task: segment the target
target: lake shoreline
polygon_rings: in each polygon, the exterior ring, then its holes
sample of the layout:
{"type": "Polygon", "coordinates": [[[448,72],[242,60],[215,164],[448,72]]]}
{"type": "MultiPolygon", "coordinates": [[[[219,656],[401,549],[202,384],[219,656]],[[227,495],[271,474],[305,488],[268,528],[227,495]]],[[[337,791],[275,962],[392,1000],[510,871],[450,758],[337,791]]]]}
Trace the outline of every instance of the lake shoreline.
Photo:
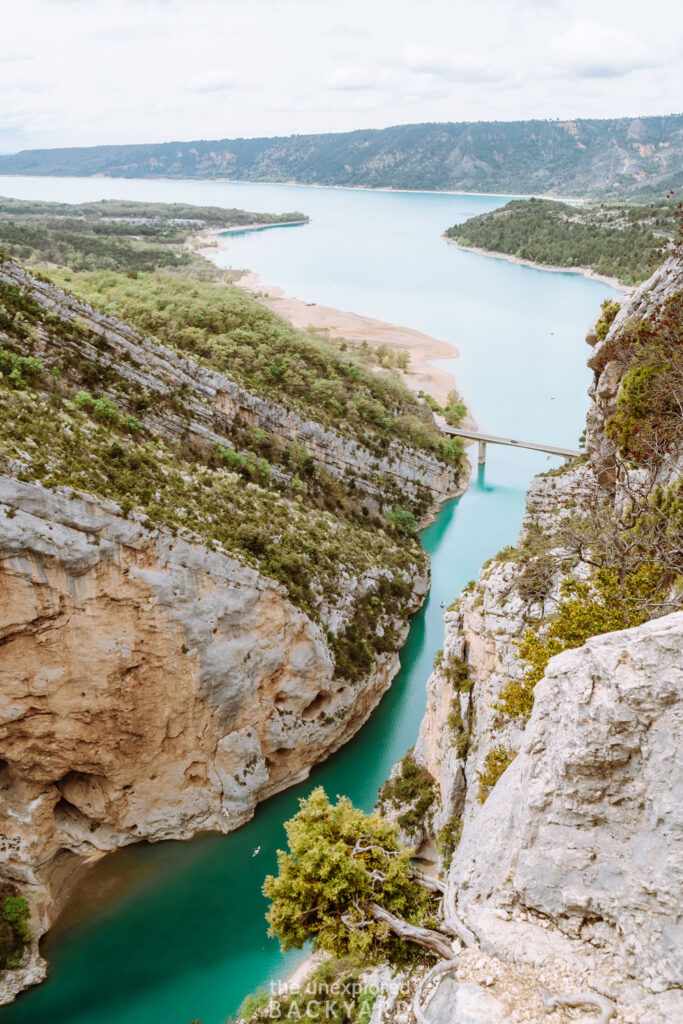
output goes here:
{"type": "Polygon", "coordinates": [[[514,192],[510,193],[478,192],[464,190],[400,189],[387,186],[342,185],[313,183],[304,183],[293,181],[252,181],[244,179],[220,178],[172,178],[164,176],[126,177],[105,174],[77,175],[4,174],[0,171],[0,180],[5,177],[61,178],[75,180],[87,180],[100,179],[104,180],[190,182],[270,186],[290,186],[303,188],[329,189],[378,193],[416,194],[425,195],[455,195],[515,199],[525,199],[536,198],[578,205],[582,205],[586,200],[582,197],[559,196],[541,193],[526,194],[514,192]]]}
{"type": "Polygon", "coordinates": [[[281,316],[298,329],[311,331],[320,335],[353,342],[387,346],[393,350],[409,352],[409,367],[407,371],[395,370],[403,381],[413,392],[424,391],[432,395],[441,405],[445,405],[449,391],[458,390],[454,374],[430,365],[431,360],[459,358],[461,353],[454,344],[432,337],[414,329],[379,320],[362,314],[307,302],[285,294],[278,286],[264,284],[258,274],[247,272],[233,283],[248,292],[264,305],[281,316]]]}
{"type": "Polygon", "coordinates": [[[444,233],[443,237],[447,243],[463,251],[493,258],[506,260],[511,263],[553,273],[564,273],[577,274],[592,280],[596,280],[624,293],[629,294],[633,291],[635,286],[627,286],[623,284],[616,278],[599,274],[589,268],[581,267],[565,267],[549,265],[518,257],[513,255],[472,246],[467,246],[447,237],[444,233]]]}
{"type": "MultiPolygon", "coordinates": [[[[309,303],[288,295],[277,285],[264,283],[258,274],[247,270],[232,282],[298,329],[309,330],[322,336],[348,340],[353,343],[384,344],[395,351],[407,351],[410,357],[409,368],[406,372],[397,371],[401,379],[413,392],[424,391],[432,395],[441,405],[445,405],[449,391],[458,390],[455,376],[448,371],[430,365],[432,360],[459,358],[461,353],[453,343],[438,339],[417,330],[357,313],[315,303],[309,303]]],[[[223,229],[209,229],[190,241],[193,252],[210,261],[218,249],[228,249],[220,244],[220,236],[231,233],[223,229]]],[[[469,409],[462,424],[469,429],[476,429],[475,421],[469,409]]]]}
{"type": "Polygon", "coordinates": [[[262,230],[279,227],[285,227],[305,225],[310,223],[310,218],[287,221],[282,221],[264,222],[245,225],[239,225],[207,231],[206,234],[215,234],[240,233],[248,231],[253,231],[262,230]]]}

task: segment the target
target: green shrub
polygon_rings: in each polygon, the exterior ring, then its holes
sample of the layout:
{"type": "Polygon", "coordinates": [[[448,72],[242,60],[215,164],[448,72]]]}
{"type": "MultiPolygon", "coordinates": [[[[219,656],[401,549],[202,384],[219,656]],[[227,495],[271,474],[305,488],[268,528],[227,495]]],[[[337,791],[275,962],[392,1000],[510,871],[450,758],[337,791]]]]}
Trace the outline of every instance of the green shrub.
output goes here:
{"type": "Polygon", "coordinates": [[[452,855],[459,843],[462,835],[463,824],[460,816],[454,813],[439,831],[436,837],[436,845],[442,859],[444,869],[448,870],[452,859],[452,855]]]}
{"type": "Polygon", "coordinates": [[[489,751],[484,760],[482,770],[476,772],[479,784],[477,796],[480,802],[484,803],[499,779],[517,755],[510,748],[502,744],[498,744],[489,751]]]}
{"type": "Polygon", "coordinates": [[[238,1018],[248,1019],[267,1007],[270,1000],[270,995],[267,989],[262,988],[253,993],[247,995],[241,1004],[237,1013],[238,1018]]]}
{"type": "Polygon", "coordinates": [[[396,808],[404,806],[408,808],[396,819],[401,828],[410,831],[422,826],[437,796],[435,780],[426,768],[416,762],[412,751],[408,751],[400,763],[400,770],[394,777],[387,780],[381,788],[378,797],[380,809],[389,801],[396,808]]]}
{"type": "Polygon", "coordinates": [[[414,534],[417,530],[417,523],[414,514],[410,511],[405,509],[398,504],[395,504],[392,511],[386,512],[386,517],[389,522],[396,526],[397,530],[410,534],[414,534]]]}
{"type": "Polygon", "coordinates": [[[5,896],[0,905],[0,970],[16,968],[21,961],[26,947],[32,939],[27,923],[31,915],[27,901],[21,897],[11,896],[5,896]]]}
{"type": "Polygon", "coordinates": [[[21,389],[29,384],[43,372],[44,366],[40,359],[30,356],[21,356],[5,348],[0,345],[0,375],[6,377],[14,389],[21,389]]]}
{"type": "Polygon", "coordinates": [[[588,581],[565,580],[562,585],[562,600],[544,635],[529,629],[518,644],[517,656],[529,666],[522,679],[509,680],[502,689],[494,706],[508,718],[528,720],[533,707],[535,685],[544,675],[550,658],[561,651],[582,646],[589,637],[642,624],[652,616],[647,602],[658,592],[663,576],[663,568],[654,563],[644,565],[621,579],[615,569],[601,569],[588,581]]]}
{"type": "Polygon", "coordinates": [[[595,331],[599,341],[604,341],[609,329],[621,307],[619,302],[615,300],[604,299],[601,305],[601,314],[596,323],[595,327],[595,331]]]}

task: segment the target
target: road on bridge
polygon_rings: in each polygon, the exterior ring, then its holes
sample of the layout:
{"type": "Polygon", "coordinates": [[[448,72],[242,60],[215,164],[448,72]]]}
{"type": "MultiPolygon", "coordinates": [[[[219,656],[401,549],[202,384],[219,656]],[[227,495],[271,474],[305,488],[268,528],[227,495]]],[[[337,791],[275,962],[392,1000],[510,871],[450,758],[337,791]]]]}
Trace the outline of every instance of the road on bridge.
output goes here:
{"type": "Polygon", "coordinates": [[[549,454],[563,456],[566,462],[583,454],[576,449],[536,442],[525,441],[461,428],[443,425],[439,428],[446,434],[459,436],[477,441],[479,446],[478,455],[478,462],[481,466],[485,461],[486,444],[490,443],[541,451],[549,454]]]}

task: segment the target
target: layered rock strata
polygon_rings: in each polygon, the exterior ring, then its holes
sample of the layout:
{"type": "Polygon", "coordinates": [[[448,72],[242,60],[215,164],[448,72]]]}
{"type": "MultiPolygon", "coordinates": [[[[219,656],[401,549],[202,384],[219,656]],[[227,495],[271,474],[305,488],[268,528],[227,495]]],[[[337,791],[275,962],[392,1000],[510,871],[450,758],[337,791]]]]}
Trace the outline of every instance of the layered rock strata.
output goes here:
{"type": "MultiPolygon", "coordinates": [[[[231,831],[250,818],[258,801],[306,777],[310,767],[344,743],[367,718],[399,669],[397,654],[380,655],[370,674],[353,683],[337,678],[323,631],[289,600],[283,588],[239,561],[192,540],[149,529],[119,514],[116,506],[0,476],[0,727],[2,846],[1,878],[17,887],[32,905],[31,928],[39,937],[57,911],[65,875],[82,862],[137,840],[185,839],[202,830],[231,831]]],[[[34,961],[24,969],[6,973],[5,998],[42,974],[34,961]]],[[[427,590],[427,578],[413,579],[416,608],[427,590]]]]}

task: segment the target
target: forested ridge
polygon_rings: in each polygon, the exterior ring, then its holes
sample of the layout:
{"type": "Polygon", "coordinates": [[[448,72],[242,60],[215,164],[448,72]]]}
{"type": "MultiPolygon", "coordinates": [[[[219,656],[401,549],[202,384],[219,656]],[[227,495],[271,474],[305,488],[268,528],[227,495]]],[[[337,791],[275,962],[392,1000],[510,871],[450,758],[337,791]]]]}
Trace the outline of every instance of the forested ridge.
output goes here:
{"type": "Polygon", "coordinates": [[[187,239],[209,224],[279,222],[280,218],[234,211],[112,203],[70,208],[59,204],[22,204],[0,201],[0,468],[48,488],[65,487],[117,502],[123,512],[170,531],[188,530],[207,544],[233,553],[285,587],[290,599],[318,622],[322,602],[336,602],[341,578],[358,579],[373,573],[373,584],[354,595],[349,621],[326,635],[340,675],[356,678],[369,670],[378,654],[397,649],[400,633],[390,624],[377,628],[386,611],[401,622],[413,602],[410,576],[425,570],[426,559],[413,533],[435,497],[418,479],[409,494],[391,468],[402,457],[423,453],[456,485],[463,463],[461,439],[445,437],[434,424],[425,399],[415,396],[387,365],[387,353],[298,331],[230,281],[230,276],[188,248],[187,239]],[[14,284],[21,272],[7,257],[27,259],[33,272],[108,316],[127,323],[188,361],[189,375],[215,370],[271,407],[274,425],[281,410],[316,425],[319,447],[350,445],[349,470],[336,476],[302,444],[237,414],[209,413],[214,442],[193,426],[189,385],[169,390],[148,374],[144,385],[146,350],[124,359],[82,319],[70,320],[35,300],[30,291],[14,284]]]}
{"type": "Polygon", "coordinates": [[[446,237],[464,246],[509,255],[543,265],[572,268],[585,268],[606,276],[618,278],[624,285],[636,285],[646,279],[660,260],[660,253],[665,242],[674,236],[676,229],[676,203],[672,201],[646,205],[620,206],[578,207],[553,201],[533,199],[514,200],[499,209],[476,216],[446,230],[446,237]]]}
{"type": "Polygon", "coordinates": [[[29,263],[44,262],[67,266],[77,271],[103,269],[147,271],[164,267],[187,267],[197,260],[184,245],[189,236],[210,229],[216,230],[257,225],[276,225],[308,220],[306,215],[298,211],[281,214],[258,213],[236,209],[184,204],[142,203],[119,200],[107,200],[78,204],[22,200],[0,197],[0,240],[6,251],[16,258],[29,263]]]}
{"type": "Polygon", "coordinates": [[[669,116],[596,120],[434,123],[413,124],[348,132],[283,137],[210,140],[36,150],[0,157],[0,174],[92,175],[274,181],[385,188],[498,192],[515,194],[610,195],[648,199],[661,197],[667,188],[683,184],[683,114],[669,116]]]}

